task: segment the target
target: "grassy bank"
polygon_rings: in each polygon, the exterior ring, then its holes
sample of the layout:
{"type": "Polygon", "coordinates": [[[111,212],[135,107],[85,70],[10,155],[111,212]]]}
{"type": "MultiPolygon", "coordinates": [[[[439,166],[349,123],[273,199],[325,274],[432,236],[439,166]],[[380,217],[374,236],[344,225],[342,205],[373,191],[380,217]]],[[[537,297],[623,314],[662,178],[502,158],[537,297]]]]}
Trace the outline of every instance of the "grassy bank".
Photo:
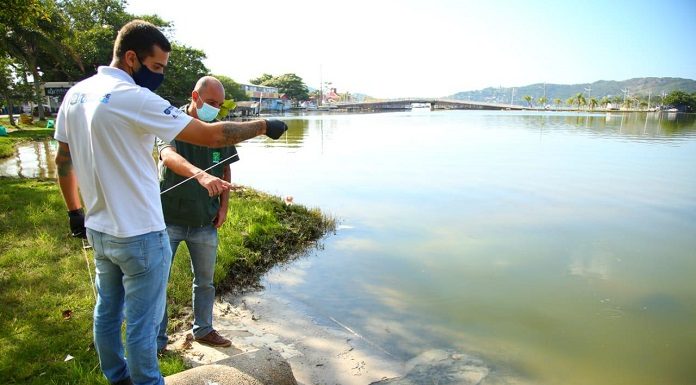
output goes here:
{"type": "Polygon", "coordinates": [[[53,137],[54,129],[46,129],[46,121],[36,121],[31,124],[24,124],[18,123],[17,127],[9,126],[9,118],[0,118],[0,125],[4,126],[8,132],[8,136],[0,136],[0,159],[14,155],[16,144],[26,141],[33,140],[39,140],[53,137]]]}
{"type": "MultiPolygon", "coordinates": [[[[0,178],[0,331],[0,384],[105,384],[92,343],[91,327],[94,299],[86,262],[80,241],[69,237],[64,204],[54,181],[0,178]],[[67,356],[75,357],[66,361],[67,356]]],[[[312,244],[334,225],[317,211],[308,210],[300,206],[287,206],[278,198],[247,190],[233,194],[228,222],[221,231],[220,255],[216,273],[216,282],[220,288],[228,290],[255,283],[261,273],[277,262],[291,257],[312,244]]],[[[191,277],[186,247],[180,247],[172,272],[168,299],[173,314],[184,314],[191,301],[191,277]]],[[[183,361],[176,355],[169,354],[161,358],[160,364],[165,375],[184,370],[183,361]]],[[[180,326],[190,327],[187,322],[178,322],[180,326]]],[[[93,263],[89,251],[88,257],[93,272],[93,263]]],[[[177,322],[172,322],[172,327],[177,327],[177,322]]]]}

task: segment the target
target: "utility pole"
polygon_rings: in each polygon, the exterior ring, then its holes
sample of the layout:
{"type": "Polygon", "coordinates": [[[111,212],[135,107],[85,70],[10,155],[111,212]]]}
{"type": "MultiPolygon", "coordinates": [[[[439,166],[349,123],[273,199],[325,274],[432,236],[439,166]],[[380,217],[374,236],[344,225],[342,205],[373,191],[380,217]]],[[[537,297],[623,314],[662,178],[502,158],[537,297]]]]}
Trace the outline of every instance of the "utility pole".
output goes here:
{"type": "Polygon", "coordinates": [[[323,84],[322,67],[320,63],[320,96],[317,106],[321,106],[322,105],[323,97],[323,84]]]}
{"type": "Polygon", "coordinates": [[[625,106],[626,102],[627,96],[629,94],[629,90],[628,88],[620,90],[624,93],[624,99],[623,103],[625,106]]]}
{"type": "Polygon", "coordinates": [[[511,91],[511,100],[510,104],[513,105],[514,99],[515,88],[513,87],[511,91]]]}
{"type": "Polygon", "coordinates": [[[650,104],[651,94],[651,90],[649,90],[648,101],[648,110],[650,110],[650,104]]]}
{"type": "Polygon", "coordinates": [[[260,116],[260,114],[262,107],[263,94],[263,90],[262,89],[259,93],[259,109],[258,113],[260,116]]]}
{"type": "Polygon", "coordinates": [[[666,95],[666,91],[663,90],[661,94],[662,98],[661,101],[661,105],[664,106],[664,100],[667,94],[666,95]]]}
{"type": "Polygon", "coordinates": [[[589,99],[591,99],[591,89],[592,91],[591,84],[589,87],[585,88],[585,91],[589,92],[588,93],[588,102],[589,104],[589,99]]]}
{"type": "Polygon", "coordinates": [[[545,81],[543,84],[543,95],[545,101],[546,99],[546,94],[545,81]]]}

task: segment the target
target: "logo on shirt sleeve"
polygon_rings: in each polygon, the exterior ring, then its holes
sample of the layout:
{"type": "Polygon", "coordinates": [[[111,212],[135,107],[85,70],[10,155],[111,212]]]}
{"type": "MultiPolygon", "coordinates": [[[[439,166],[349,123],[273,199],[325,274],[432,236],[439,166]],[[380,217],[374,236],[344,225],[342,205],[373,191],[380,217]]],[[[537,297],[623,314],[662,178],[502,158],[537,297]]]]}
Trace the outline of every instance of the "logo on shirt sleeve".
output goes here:
{"type": "Polygon", "coordinates": [[[169,115],[173,118],[175,119],[179,117],[177,116],[180,116],[182,112],[181,110],[171,105],[170,106],[166,108],[163,112],[165,115],[169,115]]]}

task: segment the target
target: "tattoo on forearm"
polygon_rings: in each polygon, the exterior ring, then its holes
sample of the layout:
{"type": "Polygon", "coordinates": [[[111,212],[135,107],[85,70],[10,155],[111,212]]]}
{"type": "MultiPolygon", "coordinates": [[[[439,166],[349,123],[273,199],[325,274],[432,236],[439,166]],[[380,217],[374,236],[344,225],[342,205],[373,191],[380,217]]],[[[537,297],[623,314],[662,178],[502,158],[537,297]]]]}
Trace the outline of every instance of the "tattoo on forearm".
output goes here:
{"type": "Polygon", "coordinates": [[[62,177],[68,176],[72,171],[73,167],[72,166],[72,162],[69,158],[68,160],[57,164],[57,167],[58,175],[62,177]]]}
{"type": "Polygon", "coordinates": [[[257,136],[263,124],[263,121],[257,121],[253,122],[241,123],[229,122],[223,123],[223,129],[222,129],[224,145],[232,145],[257,136]]]}
{"type": "Polygon", "coordinates": [[[56,163],[58,174],[59,176],[63,177],[67,176],[71,173],[73,168],[72,164],[72,160],[70,152],[59,148],[56,158],[56,163]]]}

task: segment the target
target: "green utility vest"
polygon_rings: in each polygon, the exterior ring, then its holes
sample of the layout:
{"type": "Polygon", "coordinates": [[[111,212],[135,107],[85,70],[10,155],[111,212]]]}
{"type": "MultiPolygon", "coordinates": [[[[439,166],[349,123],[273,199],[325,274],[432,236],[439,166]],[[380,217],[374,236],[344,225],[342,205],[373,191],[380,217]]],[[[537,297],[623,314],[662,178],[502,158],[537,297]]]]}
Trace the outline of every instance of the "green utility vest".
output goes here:
{"type": "MultiPolygon", "coordinates": [[[[192,179],[161,195],[161,199],[165,223],[196,227],[210,225],[215,217],[220,206],[220,196],[209,197],[207,190],[200,185],[196,179],[192,179]]],[[[205,172],[222,179],[224,168],[238,160],[239,156],[232,156],[238,152],[234,146],[222,148],[211,148],[195,145],[174,140],[170,144],[158,140],[158,150],[170,145],[183,157],[190,163],[203,170],[214,165],[216,166],[205,172]]],[[[178,175],[162,164],[160,168],[160,191],[164,191],[188,178],[178,175]]],[[[181,107],[182,111],[187,111],[188,105],[181,107]]]]}

